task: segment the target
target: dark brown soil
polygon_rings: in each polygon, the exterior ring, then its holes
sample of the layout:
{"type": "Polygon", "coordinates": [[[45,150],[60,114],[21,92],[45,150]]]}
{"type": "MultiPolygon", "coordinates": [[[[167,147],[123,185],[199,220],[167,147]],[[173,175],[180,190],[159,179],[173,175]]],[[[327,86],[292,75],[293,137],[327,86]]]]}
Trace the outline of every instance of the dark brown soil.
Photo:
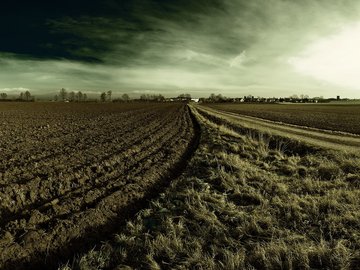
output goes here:
{"type": "Polygon", "coordinates": [[[218,109],[240,114],[257,117],[270,120],[303,126],[338,131],[347,132],[355,134],[360,134],[360,104],[231,104],[225,103],[223,104],[208,104],[207,106],[218,109]]]}
{"type": "Polygon", "coordinates": [[[130,216],[165,185],[171,175],[178,173],[185,158],[193,146],[195,136],[194,123],[187,107],[182,104],[159,104],[155,105],[133,104],[43,104],[11,104],[0,108],[0,130],[1,134],[0,151],[1,162],[0,171],[0,268],[8,269],[53,268],[57,266],[58,261],[109,237],[130,216]]]}

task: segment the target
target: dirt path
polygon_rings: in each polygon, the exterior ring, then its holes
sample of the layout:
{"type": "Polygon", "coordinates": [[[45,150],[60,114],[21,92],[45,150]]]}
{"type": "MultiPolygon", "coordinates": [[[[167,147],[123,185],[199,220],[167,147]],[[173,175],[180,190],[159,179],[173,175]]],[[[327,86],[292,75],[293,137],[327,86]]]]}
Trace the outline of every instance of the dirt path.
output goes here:
{"type": "Polygon", "coordinates": [[[255,129],[276,135],[293,138],[318,147],[323,147],[338,150],[344,150],[350,152],[360,152],[360,136],[347,133],[326,131],[324,130],[306,127],[297,126],[293,125],[266,120],[254,117],[241,115],[234,113],[217,110],[210,108],[206,108],[197,106],[196,108],[222,117],[230,121],[235,121],[248,128],[255,129]]]}

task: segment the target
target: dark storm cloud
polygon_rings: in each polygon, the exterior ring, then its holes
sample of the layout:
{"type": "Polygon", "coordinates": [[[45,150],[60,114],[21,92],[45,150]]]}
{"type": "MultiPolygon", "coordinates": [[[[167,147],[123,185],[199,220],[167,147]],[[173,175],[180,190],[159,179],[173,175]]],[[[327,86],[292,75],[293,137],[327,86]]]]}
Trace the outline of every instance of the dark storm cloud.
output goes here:
{"type": "Polygon", "coordinates": [[[56,0],[43,2],[27,1],[23,3],[12,1],[10,5],[2,4],[0,11],[0,89],[18,89],[22,87],[41,90],[65,87],[70,89],[85,88],[95,91],[105,88],[121,91],[128,89],[145,90],[152,89],[164,91],[172,95],[171,91],[181,91],[185,88],[197,93],[208,94],[209,88],[227,95],[237,96],[243,94],[274,95],[293,94],[294,88],[307,88],[324,93],[332,88],[325,83],[298,73],[290,63],[309,45],[321,38],[339,32],[342,27],[359,20],[359,4],[354,0],[197,0],[137,0],[117,1],[113,0],[83,1],[56,0]]]}
{"type": "MultiPolygon", "coordinates": [[[[187,50],[191,52],[200,52],[199,57],[191,57],[191,67],[197,70],[203,68],[204,60],[201,55],[218,55],[222,57],[233,57],[239,54],[256,39],[255,29],[261,23],[263,14],[257,10],[255,12],[250,9],[259,9],[259,5],[249,5],[247,1],[236,1],[236,17],[229,9],[229,1],[211,0],[183,0],[173,1],[169,0],[85,1],[66,1],[26,2],[22,5],[13,4],[2,10],[0,20],[0,32],[4,40],[0,44],[0,52],[15,53],[19,59],[66,59],[94,63],[102,63],[115,64],[123,66],[134,66],[138,65],[147,66],[163,66],[165,61],[167,65],[189,64],[189,55],[173,57],[174,51],[187,50]],[[233,27],[236,18],[243,18],[240,27],[233,27]],[[253,29],[248,29],[250,24],[253,29]]],[[[217,65],[217,61],[210,61],[210,68],[217,65]]]]}
{"type": "Polygon", "coordinates": [[[130,20],[131,8],[131,3],[128,1],[123,1],[115,10],[112,5],[112,1],[65,1],[50,1],[38,2],[28,1],[19,5],[14,1],[1,10],[0,25],[0,30],[3,40],[0,45],[0,51],[9,52],[36,58],[52,59],[55,58],[64,58],[88,61],[98,61],[101,59],[93,52],[103,52],[111,50],[111,44],[106,40],[92,34],[88,26],[84,22],[84,18],[88,18],[88,23],[91,23],[95,29],[103,28],[105,30],[109,27],[108,23],[97,19],[98,16],[109,17],[114,15],[126,17],[130,20]],[[79,35],[79,27],[84,26],[83,35],[79,35]],[[55,22],[58,22],[59,27],[55,22]]]}
{"type": "Polygon", "coordinates": [[[2,38],[0,45],[0,51],[24,55],[35,58],[48,59],[62,58],[92,62],[101,62],[104,55],[114,50],[115,45],[119,56],[123,57],[118,61],[125,61],[146,46],[138,37],[143,34],[153,36],[163,30],[153,23],[153,18],[160,18],[165,23],[167,20],[190,26],[197,23],[197,14],[205,13],[210,9],[220,8],[219,1],[192,1],[188,0],[174,1],[159,0],[155,1],[136,0],[118,1],[107,0],[103,1],[65,1],[52,1],[36,2],[28,1],[20,5],[14,2],[8,3],[5,8],[0,10],[0,31],[2,38]]]}

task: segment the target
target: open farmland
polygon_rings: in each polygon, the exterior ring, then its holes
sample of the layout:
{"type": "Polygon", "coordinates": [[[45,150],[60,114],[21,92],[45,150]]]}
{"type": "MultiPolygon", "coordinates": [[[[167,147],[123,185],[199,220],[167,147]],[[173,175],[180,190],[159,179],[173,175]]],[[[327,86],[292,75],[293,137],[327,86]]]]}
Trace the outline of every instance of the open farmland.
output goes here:
{"type": "Polygon", "coordinates": [[[65,263],[61,269],[227,269],[359,269],[360,259],[360,152],[350,152],[312,145],[289,136],[274,135],[270,129],[262,130],[247,127],[237,118],[222,114],[203,106],[191,106],[191,110],[201,127],[201,135],[199,145],[183,174],[173,180],[168,188],[151,202],[149,206],[139,211],[135,217],[129,219],[125,227],[120,225],[116,234],[112,239],[65,263]]]}
{"type": "Polygon", "coordinates": [[[301,148],[306,143],[308,149],[310,145],[314,148],[324,148],[343,151],[354,152],[360,152],[360,136],[356,134],[353,134],[336,131],[325,130],[317,128],[312,128],[304,126],[294,125],[277,122],[255,117],[215,109],[208,107],[201,107],[208,112],[215,122],[219,122],[215,116],[220,116],[229,122],[238,124],[239,125],[231,127],[237,131],[245,135],[256,134],[260,132],[264,138],[269,141],[272,146],[276,146],[283,149],[283,150],[292,151],[296,148],[301,148]]]}
{"type": "Polygon", "coordinates": [[[280,104],[234,104],[224,103],[222,104],[207,104],[207,106],[216,109],[235,113],[245,115],[281,122],[297,125],[330,130],[346,132],[356,134],[360,134],[360,104],[280,104]]]}
{"type": "Polygon", "coordinates": [[[0,268],[11,269],[215,269],[357,269],[360,262],[360,165],[359,136],[308,129],[300,134],[299,128],[246,118],[236,114],[220,111],[204,106],[170,103],[96,104],[48,103],[16,104],[1,104],[0,115],[1,119],[0,232],[0,268]]]}
{"type": "Polygon", "coordinates": [[[177,172],[181,170],[185,159],[191,153],[195,140],[194,124],[188,109],[184,104],[99,104],[33,103],[22,104],[0,104],[0,153],[1,157],[0,172],[0,268],[28,268],[47,265],[49,267],[58,260],[74,253],[110,236],[115,226],[119,226],[126,218],[142,207],[144,201],[158,193],[170,176],[175,177],[177,172]]]}

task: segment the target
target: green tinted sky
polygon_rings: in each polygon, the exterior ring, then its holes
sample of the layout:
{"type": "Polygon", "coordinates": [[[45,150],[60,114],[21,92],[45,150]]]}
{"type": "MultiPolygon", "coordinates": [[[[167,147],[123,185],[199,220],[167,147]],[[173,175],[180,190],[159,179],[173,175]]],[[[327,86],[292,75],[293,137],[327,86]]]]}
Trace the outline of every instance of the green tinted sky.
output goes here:
{"type": "Polygon", "coordinates": [[[347,0],[297,0],[229,1],[206,0],[120,1],[70,1],[65,0],[19,4],[6,4],[0,12],[0,92],[16,93],[28,88],[35,94],[53,93],[62,87],[72,90],[79,90],[96,93],[105,90],[121,93],[125,92],[133,96],[143,93],[161,93],[170,97],[186,91],[197,97],[207,96],[212,92],[221,93],[227,96],[240,96],[250,94],[264,96],[288,96],[294,94],[307,94],[311,96],[334,96],[339,95],[360,98],[360,78],[360,56],[353,47],[360,44],[360,12],[360,2],[347,0]]]}

